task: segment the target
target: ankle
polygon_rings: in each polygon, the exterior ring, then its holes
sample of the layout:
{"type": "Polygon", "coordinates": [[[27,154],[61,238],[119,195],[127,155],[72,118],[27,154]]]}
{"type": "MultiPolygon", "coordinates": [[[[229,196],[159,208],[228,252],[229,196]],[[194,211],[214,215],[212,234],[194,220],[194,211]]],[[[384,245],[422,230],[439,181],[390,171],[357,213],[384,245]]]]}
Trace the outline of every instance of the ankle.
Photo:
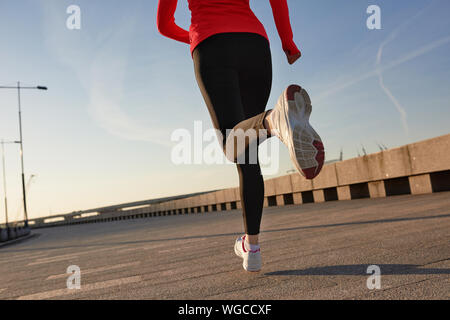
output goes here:
{"type": "Polygon", "coordinates": [[[249,243],[248,238],[248,234],[245,238],[244,245],[246,251],[256,253],[260,251],[260,247],[258,243],[253,240],[253,243],[249,243]]]}
{"type": "Polygon", "coordinates": [[[251,245],[259,245],[259,235],[250,235],[246,234],[245,239],[246,242],[251,245]]]}

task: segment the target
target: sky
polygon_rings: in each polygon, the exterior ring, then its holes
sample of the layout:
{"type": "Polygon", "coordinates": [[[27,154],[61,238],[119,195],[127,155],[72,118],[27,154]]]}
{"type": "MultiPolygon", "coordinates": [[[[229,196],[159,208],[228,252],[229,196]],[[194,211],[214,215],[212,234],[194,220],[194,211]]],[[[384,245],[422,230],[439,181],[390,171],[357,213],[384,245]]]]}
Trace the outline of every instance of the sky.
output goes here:
{"type": "MultiPolygon", "coordinates": [[[[174,131],[183,127],[193,133],[194,121],[200,121],[204,130],[212,128],[210,118],[196,82],[188,45],[165,38],[158,33],[156,26],[157,0],[120,0],[0,0],[0,86],[21,84],[30,86],[45,85],[49,91],[23,90],[21,97],[25,169],[29,218],[52,215],[122,203],[238,186],[238,176],[233,164],[202,164],[176,165],[171,159],[171,153],[176,143],[170,139],[174,131]],[[71,30],[66,27],[67,9],[72,4],[81,8],[81,30],[71,30]]],[[[251,7],[264,25],[271,43],[273,66],[273,86],[267,109],[272,108],[285,87],[294,82],[307,89],[312,99],[313,109],[311,122],[324,140],[327,160],[337,159],[342,148],[345,159],[355,157],[364,147],[368,153],[379,152],[378,143],[391,148],[449,133],[450,105],[450,2],[446,0],[344,0],[288,0],[295,42],[304,54],[296,64],[289,66],[283,53],[268,0],[251,0],[251,7]],[[369,30],[366,25],[368,5],[378,5],[381,10],[381,30],[369,30]]],[[[20,171],[20,155],[18,145],[9,143],[5,147],[9,221],[23,219],[20,171]]],[[[15,140],[19,139],[17,91],[0,89],[0,139],[15,140]]],[[[292,168],[286,148],[280,144],[279,170],[265,174],[266,178],[285,174],[292,168]]],[[[176,23],[188,30],[191,18],[186,0],[179,0],[176,16],[176,23]]],[[[0,222],[4,222],[4,203],[0,202],[0,222]]],[[[0,196],[4,197],[4,188],[0,186],[0,196]]]]}

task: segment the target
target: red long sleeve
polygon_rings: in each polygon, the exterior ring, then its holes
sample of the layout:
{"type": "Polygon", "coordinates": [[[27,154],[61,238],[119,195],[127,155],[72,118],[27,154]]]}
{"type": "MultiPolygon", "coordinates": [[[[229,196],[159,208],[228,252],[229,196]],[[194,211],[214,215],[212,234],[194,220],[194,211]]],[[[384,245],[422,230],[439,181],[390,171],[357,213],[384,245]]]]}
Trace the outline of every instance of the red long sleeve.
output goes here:
{"type": "MultiPolygon", "coordinates": [[[[191,24],[189,32],[176,25],[174,15],[178,4],[178,0],[159,0],[157,16],[157,24],[159,32],[166,37],[186,43],[191,45],[191,54],[197,45],[207,38],[215,34],[222,33],[239,32],[260,34],[269,40],[264,27],[252,11],[249,4],[249,0],[189,0],[189,8],[191,12],[191,24]]],[[[288,52],[291,56],[300,52],[293,40],[293,36],[289,16],[289,9],[287,4],[287,0],[270,0],[274,18],[284,51],[288,52]]]]}
{"type": "Polygon", "coordinates": [[[283,50],[288,52],[290,55],[294,55],[300,52],[293,40],[293,34],[290,21],[289,15],[289,11],[287,3],[287,0],[270,0],[271,5],[276,26],[282,43],[283,50]]]}
{"type": "Polygon", "coordinates": [[[176,25],[174,16],[177,6],[178,0],[159,0],[158,8],[157,13],[157,23],[158,31],[163,35],[174,40],[190,44],[189,32],[176,25]]]}

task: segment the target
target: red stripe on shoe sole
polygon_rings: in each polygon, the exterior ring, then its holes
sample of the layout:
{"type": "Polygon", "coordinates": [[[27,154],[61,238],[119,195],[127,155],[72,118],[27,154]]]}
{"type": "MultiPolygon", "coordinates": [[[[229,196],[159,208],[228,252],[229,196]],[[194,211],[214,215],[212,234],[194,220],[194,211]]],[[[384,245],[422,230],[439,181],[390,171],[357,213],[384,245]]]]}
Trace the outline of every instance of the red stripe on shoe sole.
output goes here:
{"type": "Polygon", "coordinates": [[[320,141],[314,140],[312,145],[316,148],[317,152],[315,159],[317,161],[318,165],[318,166],[305,169],[302,169],[302,170],[304,174],[307,179],[314,179],[320,172],[323,166],[324,162],[325,155],[324,152],[324,147],[322,142],[320,141]]]}
{"type": "Polygon", "coordinates": [[[290,85],[287,89],[286,95],[288,100],[295,100],[295,93],[298,92],[299,92],[303,89],[300,86],[296,85],[290,85]]]}

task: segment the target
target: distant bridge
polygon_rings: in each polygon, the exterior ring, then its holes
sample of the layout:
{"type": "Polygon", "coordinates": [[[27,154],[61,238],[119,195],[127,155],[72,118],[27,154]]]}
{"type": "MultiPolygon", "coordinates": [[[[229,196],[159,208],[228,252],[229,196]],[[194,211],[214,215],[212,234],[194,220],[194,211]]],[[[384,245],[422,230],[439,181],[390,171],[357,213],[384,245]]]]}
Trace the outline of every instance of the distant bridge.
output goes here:
{"type": "MultiPolygon", "coordinates": [[[[405,194],[423,194],[450,190],[450,134],[360,157],[325,165],[318,177],[312,180],[307,180],[297,173],[271,179],[265,181],[265,191],[264,206],[268,207],[307,203],[366,198],[374,198],[405,194]]],[[[86,223],[94,223],[160,216],[210,212],[237,209],[241,209],[239,188],[226,189],[129,203],[103,207],[53,216],[39,218],[30,220],[30,227],[37,228],[86,223]]]]}

